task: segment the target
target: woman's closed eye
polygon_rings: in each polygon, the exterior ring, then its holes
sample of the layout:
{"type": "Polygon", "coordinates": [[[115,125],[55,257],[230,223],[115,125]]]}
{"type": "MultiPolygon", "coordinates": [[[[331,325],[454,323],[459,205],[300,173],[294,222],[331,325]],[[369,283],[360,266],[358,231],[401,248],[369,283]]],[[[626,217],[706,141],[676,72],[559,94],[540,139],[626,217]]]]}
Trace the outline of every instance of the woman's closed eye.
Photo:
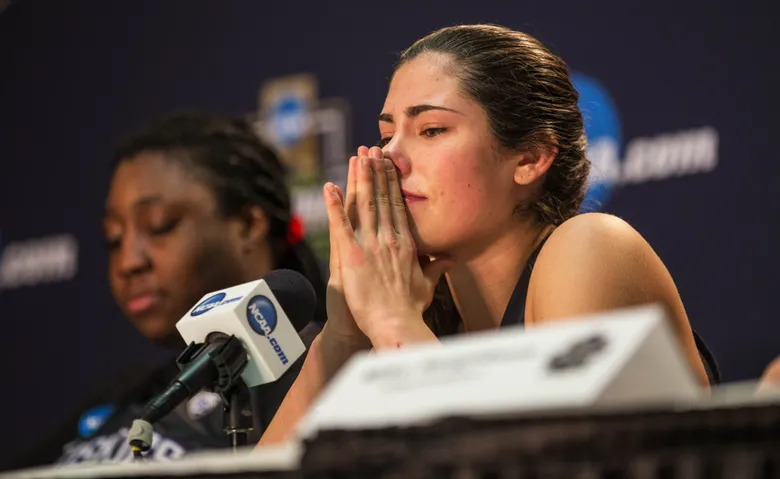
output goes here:
{"type": "MultiPolygon", "coordinates": [[[[426,128],[420,132],[420,136],[427,138],[432,138],[437,136],[447,131],[449,129],[445,127],[437,127],[433,128],[426,128]]],[[[376,146],[383,148],[392,140],[393,136],[386,136],[381,138],[377,141],[376,146]]]]}
{"type": "Polygon", "coordinates": [[[153,236],[161,236],[169,233],[175,229],[178,224],[178,220],[170,220],[172,221],[167,221],[163,223],[158,226],[153,227],[149,229],[149,234],[153,236]]]}
{"type": "Polygon", "coordinates": [[[421,136],[423,136],[427,138],[431,138],[439,135],[447,131],[447,128],[443,127],[438,127],[434,128],[429,128],[425,129],[421,132],[421,136]]]}

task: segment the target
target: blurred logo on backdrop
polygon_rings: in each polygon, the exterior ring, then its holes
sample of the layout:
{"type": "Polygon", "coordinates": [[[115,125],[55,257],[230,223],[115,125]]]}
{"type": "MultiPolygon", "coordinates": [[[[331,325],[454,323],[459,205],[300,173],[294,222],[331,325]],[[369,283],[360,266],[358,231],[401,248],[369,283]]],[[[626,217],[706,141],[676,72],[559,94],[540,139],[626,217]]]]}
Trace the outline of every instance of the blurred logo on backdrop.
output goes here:
{"type": "Polygon", "coordinates": [[[587,154],[592,163],[588,189],[582,209],[588,211],[603,210],[616,188],[626,185],[636,184],[682,176],[706,173],[715,169],[718,161],[718,132],[712,127],[707,126],[665,133],[650,137],[639,137],[628,140],[624,150],[621,124],[617,108],[606,89],[595,79],[576,72],[572,77],[574,85],[580,94],[579,105],[583,114],[588,145],[587,154]]]}
{"type": "Polygon", "coordinates": [[[93,408],[84,413],[79,420],[78,427],[79,435],[83,438],[88,438],[94,435],[113,413],[115,409],[112,404],[105,404],[93,408]]]}
{"type": "Polygon", "coordinates": [[[340,98],[320,99],[317,78],[310,74],[299,74],[269,80],[260,87],[255,124],[259,135],[275,147],[289,168],[289,183],[293,198],[293,208],[306,225],[307,239],[321,258],[327,259],[328,249],[327,216],[322,196],[322,186],[325,181],[331,181],[342,186],[346,184],[350,139],[349,107],[347,101],[340,98]]]}
{"type": "Polygon", "coordinates": [[[76,275],[78,268],[78,242],[74,236],[67,234],[9,242],[4,243],[0,231],[0,290],[6,290],[29,286],[70,280],[76,275]]]}

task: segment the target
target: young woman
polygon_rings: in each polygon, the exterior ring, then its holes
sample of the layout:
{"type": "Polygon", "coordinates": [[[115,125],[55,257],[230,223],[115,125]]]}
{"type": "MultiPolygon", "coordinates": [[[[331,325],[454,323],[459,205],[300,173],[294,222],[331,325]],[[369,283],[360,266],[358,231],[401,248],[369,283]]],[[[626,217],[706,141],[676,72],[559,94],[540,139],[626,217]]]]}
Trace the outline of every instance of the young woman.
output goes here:
{"type": "MultiPolygon", "coordinates": [[[[300,226],[291,212],[291,202],[280,160],[253,132],[251,126],[243,121],[198,114],[178,114],[154,121],[119,146],[103,219],[103,226],[109,254],[109,277],[112,293],[127,318],[146,338],[180,352],[185,346],[174,325],[206,293],[260,278],[273,269],[285,268],[299,271],[310,280],[319,297],[324,297],[325,280],[313,253],[302,237],[300,226]]],[[[15,466],[23,467],[35,464],[116,461],[128,460],[133,456],[126,442],[127,430],[149,399],[162,392],[178,371],[173,361],[137,370],[107,386],[88,399],[67,423],[15,466]]],[[[174,459],[192,450],[230,446],[223,429],[222,409],[214,394],[204,393],[183,404],[155,426],[155,445],[147,459],[174,459]]],[[[252,390],[258,436],[268,423],[299,370],[300,363],[279,381],[252,390]]],[[[324,301],[315,320],[302,335],[305,343],[309,343],[325,319],[324,301]]]]}
{"type": "Polygon", "coordinates": [[[499,26],[475,25],[441,29],[421,39],[401,55],[379,118],[380,147],[361,148],[351,160],[346,196],[332,183],[324,187],[331,232],[331,273],[327,298],[328,322],[313,344],[301,372],[260,443],[270,443],[286,439],[331,376],[355,351],[366,348],[396,348],[415,342],[436,341],[438,337],[522,323],[530,327],[595,312],[654,302],[667,306],[674,330],[697,378],[705,387],[716,374],[710,354],[693,333],[674,282],[658,256],[632,227],[616,217],[602,214],[578,214],[589,171],[582,117],[566,64],[531,36],[499,26]]]}

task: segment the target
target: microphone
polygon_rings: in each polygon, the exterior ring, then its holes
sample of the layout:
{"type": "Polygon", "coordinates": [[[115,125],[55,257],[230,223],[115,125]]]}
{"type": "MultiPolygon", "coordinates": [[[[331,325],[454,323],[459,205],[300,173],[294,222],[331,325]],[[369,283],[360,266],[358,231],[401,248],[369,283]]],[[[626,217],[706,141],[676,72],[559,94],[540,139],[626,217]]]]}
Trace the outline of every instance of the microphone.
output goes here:
{"type": "MultiPolygon", "coordinates": [[[[167,415],[182,402],[204,388],[211,388],[220,394],[230,415],[230,422],[241,422],[238,400],[248,401],[248,388],[275,381],[281,377],[307,349],[298,334],[314,317],[317,299],[311,283],[300,273],[290,270],[274,270],[261,279],[205,295],[175,326],[188,346],[176,360],[181,371],[165,390],[148,403],[140,419],[134,420],[128,439],[136,457],[151,448],[152,424],[167,415]]],[[[250,411],[243,416],[252,416],[250,411]]]]}

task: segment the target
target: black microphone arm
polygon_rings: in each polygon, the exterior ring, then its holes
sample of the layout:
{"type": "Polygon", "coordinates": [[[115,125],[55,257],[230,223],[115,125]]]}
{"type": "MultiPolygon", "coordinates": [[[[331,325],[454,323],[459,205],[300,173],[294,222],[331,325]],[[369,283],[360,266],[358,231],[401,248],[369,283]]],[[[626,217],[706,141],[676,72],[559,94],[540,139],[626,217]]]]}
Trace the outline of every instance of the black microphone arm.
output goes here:
{"type": "MultiPolygon", "coordinates": [[[[206,343],[191,343],[180,355],[176,361],[181,372],[168,386],[163,392],[151,400],[146,406],[140,418],[134,422],[127,439],[134,452],[147,452],[151,447],[152,425],[167,415],[182,402],[204,388],[210,388],[220,395],[226,408],[236,401],[231,396],[241,388],[245,388],[240,376],[249,361],[241,341],[234,336],[229,336],[219,333],[214,333],[207,338],[206,343]]],[[[236,427],[232,428],[239,432],[240,428],[236,427]]]]}

